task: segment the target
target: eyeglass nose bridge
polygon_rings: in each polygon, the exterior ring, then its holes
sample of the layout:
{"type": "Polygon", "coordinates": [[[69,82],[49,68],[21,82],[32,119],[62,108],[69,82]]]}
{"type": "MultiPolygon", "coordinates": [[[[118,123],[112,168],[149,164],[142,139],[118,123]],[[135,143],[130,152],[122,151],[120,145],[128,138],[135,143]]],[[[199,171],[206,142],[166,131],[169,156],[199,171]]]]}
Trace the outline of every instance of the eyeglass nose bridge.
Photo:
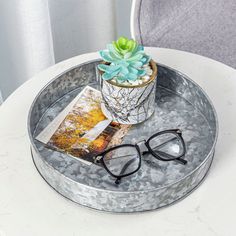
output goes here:
{"type": "Polygon", "coordinates": [[[143,139],[143,140],[138,141],[135,145],[138,147],[141,152],[141,153],[145,150],[147,149],[147,145],[146,144],[147,140],[143,139]]]}
{"type": "Polygon", "coordinates": [[[138,145],[138,146],[143,143],[144,145],[146,142],[146,140],[144,139],[139,141],[135,144],[138,145]]]}

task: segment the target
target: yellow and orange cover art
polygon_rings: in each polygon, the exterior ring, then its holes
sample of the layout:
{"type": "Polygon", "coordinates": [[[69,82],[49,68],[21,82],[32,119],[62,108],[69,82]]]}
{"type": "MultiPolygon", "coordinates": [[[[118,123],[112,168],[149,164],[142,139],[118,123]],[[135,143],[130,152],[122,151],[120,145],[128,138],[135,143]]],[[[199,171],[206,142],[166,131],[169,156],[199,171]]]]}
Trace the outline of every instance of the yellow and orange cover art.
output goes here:
{"type": "MultiPolygon", "coordinates": [[[[50,137],[45,138],[45,133],[51,134],[46,130],[44,134],[39,135],[38,140],[44,142],[48,146],[59,151],[66,153],[76,158],[78,158],[89,163],[93,162],[93,157],[97,154],[103,151],[108,147],[120,144],[124,135],[128,132],[130,125],[123,125],[113,122],[112,122],[105,117],[101,110],[101,93],[97,90],[87,86],[79,95],[70,110],[65,116],[59,125],[55,130],[50,137]]],[[[44,129],[50,129],[50,125],[44,129]]]]}

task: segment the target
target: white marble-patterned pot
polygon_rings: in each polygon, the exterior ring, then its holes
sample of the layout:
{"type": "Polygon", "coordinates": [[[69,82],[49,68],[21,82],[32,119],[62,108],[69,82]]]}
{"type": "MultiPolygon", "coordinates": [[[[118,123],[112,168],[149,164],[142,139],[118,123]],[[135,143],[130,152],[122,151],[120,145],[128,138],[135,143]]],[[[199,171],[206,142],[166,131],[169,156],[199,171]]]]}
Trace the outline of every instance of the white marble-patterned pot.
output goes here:
{"type": "MultiPolygon", "coordinates": [[[[156,88],[157,66],[156,64],[152,59],[149,64],[153,72],[149,80],[143,84],[131,86],[123,85],[118,85],[112,81],[106,81],[100,78],[101,84],[101,90],[103,99],[101,107],[104,114],[109,118],[116,122],[123,124],[135,124],[140,123],[148,119],[152,115],[154,111],[155,101],[156,88]]],[[[100,72],[101,77],[103,72],[100,72]]]]}

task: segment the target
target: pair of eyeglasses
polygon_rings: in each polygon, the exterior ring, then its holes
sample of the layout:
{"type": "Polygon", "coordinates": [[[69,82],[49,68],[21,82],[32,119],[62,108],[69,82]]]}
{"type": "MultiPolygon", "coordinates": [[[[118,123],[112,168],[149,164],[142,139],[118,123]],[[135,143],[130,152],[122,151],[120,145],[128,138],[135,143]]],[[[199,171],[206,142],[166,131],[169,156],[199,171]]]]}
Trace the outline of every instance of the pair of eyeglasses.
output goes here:
{"type": "Polygon", "coordinates": [[[185,143],[183,139],[181,130],[177,129],[172,129],[159,132],[152,135],[148,140],[144,140],[139,142],[135,144],[124,144],[113,147],[108,149],[94,157],[94,163],[101,164],[110,175],[116,179],[114,183],[119,184],[122,178],[133,174],[139,170],[141,166],[141,159],[142,155],[151,154],[155,158],[161,161],[174,161],[184,165],[188,162],[182,158],[186,152],[186,148],[185,143]],[[143,142],[147,149],[145,152],[141,152],[139,145],[143,142]]]}

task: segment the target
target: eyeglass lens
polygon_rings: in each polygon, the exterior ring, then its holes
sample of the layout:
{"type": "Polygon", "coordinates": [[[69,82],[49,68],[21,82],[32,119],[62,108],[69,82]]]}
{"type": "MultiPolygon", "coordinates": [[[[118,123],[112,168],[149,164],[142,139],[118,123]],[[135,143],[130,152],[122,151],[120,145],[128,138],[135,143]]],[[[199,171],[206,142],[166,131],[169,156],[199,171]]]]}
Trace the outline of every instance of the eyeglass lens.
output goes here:
{"type": "Polygon", "coordinates": [[[178,134],[172,133],[163,133],[165,134],[158,135],[154,137],[149,141],[149,145],[152,150],[158,155],[165,159],[169,159],[176,158],[180,157],[183,153],[184,152],[184,148],[183,143],[182,143],[178,134]]]}
{"type": "Polygon", "coordinates": [[[129,146],[127,147],[123,147],[117,148],[109,152],[105,155],[103,160],[105,164],[108,169],[113,175],[120,176],[129,174],[137,170],[140,162],[139,154],[135,147],[129,146]]]}

